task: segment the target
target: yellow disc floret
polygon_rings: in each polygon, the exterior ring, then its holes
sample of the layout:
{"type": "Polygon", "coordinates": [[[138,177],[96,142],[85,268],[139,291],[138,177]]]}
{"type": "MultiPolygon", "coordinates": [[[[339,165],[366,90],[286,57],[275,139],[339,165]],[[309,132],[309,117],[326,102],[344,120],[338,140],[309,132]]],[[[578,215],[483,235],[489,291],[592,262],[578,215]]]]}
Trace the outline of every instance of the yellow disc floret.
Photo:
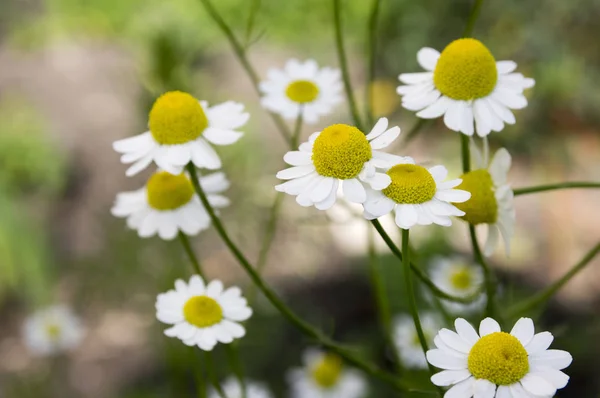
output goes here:
{"type": "Polygon", "coordinates": [[[52,322],[45,325],[45,330],[46,334],[50,340],[54,341],[58,340],[62,332],[62,328],[57,324],[52,322]]]}
{"type": "Polygon", "coordinates": [[[223,318],[223,311],[221,306],[214,299],[207,296],[192,296],[185,304],[183,310],[184,316],[187,322],[200,328],[208,327],[219,323],[223,318]]]}
{"type": "Polygon", "coordinates": [[[466,221],[474,225],[483,223],[488,224],[494,224],[498,216],[498,205],[495,196],[493,181],[489,172],[484,169],[479,169],[467,173],[461,176],[462,182],[457,188],[470,192],[471,196],[468,201],[461,203],[453,203],[456,207],[465,212],[465,215],[461,217],[466,221]]]}
{"type": "Polygon", "coordinates": [[[471,271],[469,267],[460,265],[455,268],[452,272],[450,278],[451,285],[458,290],[467,290],[472,286],[473,282],[473,276],[471,271]]]}
{"type": "Polygon", "coordinates": [[[360,173],[365,163],[372,158],[372,149],[364,134],[358,129],[352,126],[341,124],[337,124],[325,128],[317,138],[314,143],[312,156],[312,160],[318,174],[327,177],[332,177],[344,180],[354,178],[360,173]]]}
{"type": "Polygon", "coordinates": [[[390,185],[382,191],[386,196],[401,204],[417,204],[427,202],[433,198],[437,189],[435,181],[429,171],[421,166],[410,164],[399,164],[389,169],[387,174],[391,177],[392,181],[390,185]]]}
{"type": "Polygon", "coordinates": [[[149,128],[152,135],[157,142],[164,145],[172,145],[183,144],[198,138],[208,125],[208,120],[203,109],[198,100],[189,94],[178,91],[172,91],[164,94],[155,101],[149,116],[149,128]]]}
{"type": "Polygon", "coordinates": [[[434,71],[434,83],[437,89],[445,96],[458,100],[470,100],[484,97],[491,93],[496,86],[497,78],[497,71],[495,59],[489,50],[479,40],[468,38],[453,41],[444,49],[439,58],[434,71]]]}
{"type": "Polygon", "coordinates": [[[313,101],[317,98],[319,94],[319,90],[318,86],[314,83],[310,81],[306,80],[298,80],[289,84],[286,90],[286,94],[288,98],[295,102],[300,103],[308,103],[313,101]]]}
{"type": "Polygon", "coordinates": [[[151,176],[146,185],[147,197],[149,205],[154,209],[164,211],[176,209],[186,204],[192,199],[194,192],[192,184],[188,177],[183,174],[177,175],[173,175],[167,172],[161,171],[151,176]]]}
{"type": "Polygon", "coordinates": [[[483,337],[472,347],[468,357],[468,368],[471,374],[477,379],[485,379],[497,385],[510,385],[515,383],[522,379],[529,371],[529,364],[527,352],[521,343],[516,337],[504,332],[496,332],[483,337]]]}
{"type": "Polygon", "coordinates": [[[341,358],[335,354],[327,353],[323,357],[312,369],[312,376],[315,382],[322,388],[330,388],[336,385],[340,377],[343,365],[341,358]]]}

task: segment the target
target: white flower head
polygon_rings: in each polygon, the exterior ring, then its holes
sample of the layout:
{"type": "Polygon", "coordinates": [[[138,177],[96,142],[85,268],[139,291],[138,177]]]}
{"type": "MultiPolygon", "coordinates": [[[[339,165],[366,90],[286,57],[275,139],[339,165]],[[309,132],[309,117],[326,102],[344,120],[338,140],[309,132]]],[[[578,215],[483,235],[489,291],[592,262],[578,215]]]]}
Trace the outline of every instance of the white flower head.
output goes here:
{"type": "Polygon", "coordinates": [[[471,145],[474,162],[477,168],[461,176],[463,183],[458,187],[471,193],[471,198],[467,201],[456,206],[466,213],[462,218],[466,221],[474,225],[486,224],[488,228],[488,233],[483,253],[488,256],[492,254],[497,246],[499,237],[501,234],[505,245],[506,254],[510,255],[510,241],[513,235],[516,215],[514,205],[514,195],[510,186],[507,182],[507,175],[511,165],[511,157],[507,150],[502,148],[496,152],[489,165],[486,156],[482,156],[475,145],[471,145]]]}
{"type": "Polygon", "coordinates": [[[324,353],[315,349],[307,349],[303,355],[304,367],[290,370],[288,374],[288,379],[290,383],[292,398],[359,398],[364,397],[367,389],[367,384],[362,374],[353,369],[346,369],[341,358],[335,354],[329,353],[324,353]]]}
{"type": "Polygon", "coordinates": [[[288,181],[276,186],[276,190],[295,196],[298,204],[306,207],[314,205],[318,210],[328,210],[336,201],[338,188],[341,186],[344,197],[351,202],[362,203],[367,199],[364,183],[369,184],[372,189],[379,190],[387,187],[391,182],[391,178],[384,173],[377,171],[378,168],[388,168],[397,162],[412,161],[412,159],[389,154],[379,151],[392,143],[400,134],[400,127],[388,128],[388,119],[381,118],[366,137],[357,127],[341,124],[333,125],[311,135],[308,142],[301,144],[298,151],[289,151],[284,157],[284,161],[293,166],[277,173],[277,178],[288,181]]]}
{"type": "Polygon", "coordinates": [[[215,279],[206,285],[201,276],[195,275],[190,278],[189,283],[179,280],[175,281],[175,289],[158,295],[156,302],[156,316],[159,321],[173,326],[163,332],[166,336],[179,338],[185,344],[189,346],[197,346],[204,351],[211,351],[217,343],[229,344],[235,339],[245,336],[245,328],[239,323],[250,318],[252,311],[247,304],[247,300],[241,296],[241,290],[237,287],[231,287],[225,290],[221,281],[215,279]]]}
{"type": "MultiPolygon", "coordinates": [[[[396,318],[394,325],[394,330],[393,334],[394,342],[398,351],[401,362],[405,367],[419,369],[423,369],[427,368],[427,363],[412,317],[407,315],[401,315],[396,318]]],[[[441,321],[437,315],[432,313],[420,314],[421,325],[429,346],[433,343],[433,338],[441,326],[441,321]]]]}
{"type": "Polygon", "coordinates": [[[77,347],[80,343],[83,337],[83,329],[79,319],[68,307],[61,305],[56,305],[37,311],[27,318],[24,324],[23,329],[24,342],[32,354],[42,356],[51,355],[71,350],[77,347]]]}
{"type": "MultiPolygon", "coordinates": [[[[144,187],[136,191],[119,193],[111,212],[114,216],[126,218],[128,227],[137,230],[139,237],[146,238],[157,234],[161,239],[170,240],[176,237],[179,231],[187,235],[195,235],[204,230],[208,229],[210,225],[210,217],[194,190],[192,183],[185,173],[174,175],[164,171],[158,171],[149,178],[144,187]]],[[[200,178],[200,183],[211,205],[215,208],[222,208],[229,205],[229,199],[219,194],[229,187],[229,182],[222,171],[200,178]]]]}
{"type": "Polygon", "coordinates": [[[510,109],[521,109],[527,107],[527,101],[523,93],[525,89],[534,86],[534,80],[514,71],[518,65],[512,61],[496,61],[491,53],[480,41],[470,38],[464,38],[453,41],[441,53],[431,48],[422,48],[417,54],[418,63],[428,72],[400,74],[399,80],[406,85],[398,86],[397,91],[402,97],[403,108],[418,112],[417,116],[426,119],[431,119],[444,116],[444,123],[449,129],[471,136],[475,132],[482,137],[487,136],[492,131],[500,132],[506,124],[515,124],[515,118],[510,109]]]}
{"type": "MultiPolygon", "coordinates": [[[[238,379],[233,377],[228,377],[221,385],[224,393],[227,398],[272,398],[273,396],[269,390],[261,383],[248,380],[245,380],[245,387],[246,393],[244,396],[242,388],[238,379]]],[[[217,391],[213,389],[209,394],[209,398],[219,398],[221,397],[217,391]]]]}
{"type": "Polygon", "coordinates": [[[339,70],[327,67],[320,69],[314,60],[308,60],[303,63],[291,58],[286,64],[283,70],[273,69],[268,70],[268,80],[261,82],[259,87],[263,95],[261,102],[266,109],[279,114],[287,119],[296,119],[301,111],[303,121],[309,124],[315,124],[320,117],[331,113],[334,106],[338,104],[343,100],[342,93],[342,86],[339,70]]]}
{"type": "Polygon", "coordinates": [[[209,107],[207,101],[199,101],[189,94],[178,91],[171,91],[160,96],[155,102],[149,115],[148,131],[140,135],[120,140],[113,143],[114,150],[122,154],[121,162],[126,164],[134,163],[126,172],[126,176],[133,176],[146,168],[154,161],[158,167],[172,174],[180,174],[185,166],[191,161],[196,167],[216,170],[221,168],[221,159],[211,145],[229,145],[235,143],[244,133],[236,131],[248,121],[250,115],[244,111],[244,105],[230,101],[209,107]]]}
{"type": "MultiPolygon", "coordinates": [[[[456,257],[446,258],[438,257],[433,259],[430,271],[431,280],[440,290],[450,295],[457,297],[467,297],[472,296],[481,291],[484,281],[484,277],[482,268],[460,257],[456,257]]],[[[469,314],[481,309],[486,302],[486,298],[485,294],[481,294],[472,302],[467,304],[440,299],[443,306],[449,311],[455,314],[469,314]]]]}
{"type": "Polygon", "coordinates": [[[393,166],[386,171],[392,181],[390,185],[381,191],[369,190],[364,207],[364,217],[370,220],[381,217],[395,210],[395,223],[402,229],[409,229],[416,225],[425,225],[436,224],[449,227],[452,223],[450,216],[460,216],[465,214],[452,204],[468,200],[470,196],[469,192],[453,188],[460,184],[462,180],[456,179],[445,182],[448,172],[444,166],[438,165],[428,169],[422,166],[405,162],[393,166]]]}
{"type": "Polygon", "coordinates": [[[572,357],[567,351],[548,349],[553,340],[552,334],[548,332],[534,333],[534,324],[530,318],[521,318],[509,333],[502,332],[499,324],[491,318],[484,319],[480,324],[479,333],[464,319],[460,318],[455,321],[456,332],[446,329],[441,329],[434,340],[437,348],[426,352],[429,363],[443,371],[432,376],[431,380],[436,386],[451,387],[445,394],[445,398],[530,398],[534,397],[549,398],[555,395],[557,390],[565,387],[570,377],[561,371],[572,363],[572,357]]]}

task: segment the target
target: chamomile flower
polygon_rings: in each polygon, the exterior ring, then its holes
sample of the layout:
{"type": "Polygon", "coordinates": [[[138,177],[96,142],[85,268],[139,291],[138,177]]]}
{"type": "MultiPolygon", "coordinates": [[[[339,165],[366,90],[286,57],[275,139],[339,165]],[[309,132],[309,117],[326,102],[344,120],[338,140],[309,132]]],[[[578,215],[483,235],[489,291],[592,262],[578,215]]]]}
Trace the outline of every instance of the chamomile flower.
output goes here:
{"type": "MultiPolygon", "coordinates": [[[[480,267],[459,257],[447,258],[438,257],[433,259],[430,271],[430,276],[433,283],[441,290],[446,293],[456,297],[468,297],[476,294],[481,291],[484,281],[483,271],[480,267]]],[[[467,314],[481,309],[486,300],[485,294],[481,294],[473,302],[466,304],[440,299],[442,305],[449,311],[455,314],[467,314]]]]}
{"type": "Polygon", "coordinates": [[[83,337],[83,329],[79,319],[68,307],[61,305],[57,305],[39,310],[26,319],[23,329],[24,340],[25,344],[32,354],[42,356],[51,355],[71,350],[77,347],[80,343],[83,337]]]}
{"type": "Polygon", "coordinates": [[[185,166],[191,161],[199,168],[214,170],[221,169],[221,159],[211,145],[230,145],[239,140],[243,133],[238,131],[249,119],[249,114],[244,112],[244,105],[230,101],[209,107],[207,102],[197,100],[190,94],[178,91],[171,91],[160,96],[155,102],[149,114],[148,131],[140,135],[120,140],[113,143],[114,150],[122,154],[121,162],[126,164],[134,163],[126,172],[127,176],[135,175],[146,168],[154,161],[158,167],[172,174],[180,174],[185,166]]]}
{"type": "MultiPolygon", "coordinates": [[[[239,380],[233,377],[228,377],[221,385],[224,393],[227,398],[271,398],[273,397],[271,393],[262,383],[246,380],[245,385],[246,394],[244,396],[239,380]]],[[[209,394],[209,398],[219,398],[221,397],[217,391],[213,389],[209,394]]]]}
{"type": "Polygon", "coordinates": [[[237,287],[231,287],[225,290],[221,281],[215,279],[206,285],[201,276],[195,275],[190,278],[189,283],[179,280],[175,281],[175,289],[158,295],[156,302],[156,316],[159,321],[173,326],[164,331],[165,335],[178,338],[189,346],[197,346],[204,351],[211,351],[217,343],[229,344],[235,339],[245,336],[245,329],[239,322],[249,319],[253,311],[248,307],[246,299],[241,296],[241,290],[237,287]]]}
{"type": "Polygon", "coordinates": [[[403,108],[418,112],[417,116],[426,119],[433,119],[443,115],[445,125],[450,129],[471,136],[475,132],[482,137],[486,136],[492,131],[500,132],[506,124],[515,124],[515,118],[510,109],[521,109],[527,107],[527,101],[522,91],[534,85],[534,80],[514,71],[518,65],[512,61],[496,61],[490,51],[480,41],[470,38],[462,38],[452,42],[441,53],[431,48],[422,48],[417,54],[418,63],[428,72],[400,74],[399,79],[404,85],[398,86],[397,91],[402,97],[403,108]]]}
{"type": "MultiPolygon", "coordinates": [[[[146,238],[157,234],[161,239],[170,240],[176,237],[179,231],[187,235],[195,235],[210,226],[210,218],[195,191],[189,178],[186,174],[173,175],[165,171],[157,171],[149,179],[144,187],[135,191],[117,194],[116,201],[110,212],[115,216],[126,218],[128,227],[137,230],[139,237],[146,238]]],[[[229,187],[229,182],[221,171],[200,178],[200,184],[205,191],[211,205],[215,208],[223,208],[229,204],[229,199],[219,194],[229,187]]]]}
{"type": "Polygon", "coordinates": [[[513,192],[507,181],[507,175],[511,165],[511,157],[507,150],[502,148],[497,151],[488,166],[488,161],[480,153],[475,145],[471,145],[474,162],[478,168],[461,176],[462,182],[458,188],[471,192],[471,197],[468,201],[455,205],[465,213],[462,219],[474,225],[486,224],[488,229],[488,233],[484,248],[484,254],[490,256],[497,246],[499,235],[503,238],[506,254],[510,254],[510,241],[514,233],[515,213],[513,192]]]}
{"type": "Polygon", "coordinates": [[[369,190],[364,206],[364,217],[370,220],[381,217],[395,210],[395,223],[401,228],[408,229],[416,225],[429,225],[433,223],[444,226],[448,226],[452,224],[450,216],[461,216],[465,213],[451,204],[468,200],[470,196],[469,192],[457,189],[453,189],[461,183],[460,179],[445,181],[448,171],[444,166],[438,165],[428,169],[422,166],[410,163],[401,163],[395,165],[387,170],[387,174],[392,181],[390,185],[381,191],[369,190]]]}
{"type": "MultiPolygon", "coordinates": [[[[401,315],[395,319],[393,337],[401,361],[404,366],[410,368],[423,369],[427,368],[427,363],[412,317],[405,315],[401,315]]],[[[425,313],[420,315],[421,324],[425,335],[429,345],[433,344],[433,338],[441,326],[441,322],[437,315],[430,313],[425,313]]]]}
{"type": "Polygon", "coordinates": [[[309,349],[304,354],[304,367],[290,370],[288,374],[288,379],[291,385],[291,398],[359,398],[365,396],[367,384],[365,380],[361,374],[352,369],[346,369],[341,358],[334,354],[321,352],[315,349],[309,349]]]}
{"type": "Polygon", "coordinates": [[[341,124],[330,126],[310,136],[309,141],[301,144],[298,151],[289,151],[284,157],[284,161],[294,167],[277,172],[277,178],[289,181],[275,186],[276,190],[295,196],[297,203],[303,206],[314,206],[320,210],[328,210],[336,201],[338,188],[341,184],[343,196],[351,202],[362,203],[366,200],[366,191],[363,183],[369,184],[373,190],[381,190],[390,184],[391,178],[384,173],[378,172],[376,168],[388,168],[397,162],[412,161],[412,159],[388,154],[380,151],[396,139],[400,133],[400,127],[388,128],[388,119],[381,118],[366,137],[357,127],[341,124]]]}
{"type": "Polygon", "coordinates": [[[268,70],[268,80],[261,82],[259,87],[263,95],[261,102],[266,109],[279,114],[288,119],[296,119],[301,111],[303,122],[310,124],[315,124],[319,118],[332,112],[333,107],[342,101],[342,86],[339,70],[326,67],[320,69],[314,60],[308,60],[303,63],[291,58],[286,64],[283,70],[273,69],[268,70]]]}
{"type": "Polygon", "coordinates": [[[548,349],[553,340],[552,334],[548,332],[534,333],[534,324],[530,318],[521,318],[514,326],[510,333],[502,332],[499,324],[491,318],[484,319],[480,324],[479,333],[464,319],[459,318],[455,322],[456,332],[446,329],[441,329],[433,341],[437,348],[427,352],[427,358],[430,364],[444,370],[430,377],[436,386],[453,386],[445,393],[445,398],[530,398],[534,397],[547,398],[554,396],[557,390],[565,387],[570,378],[560,370],[569,366],[573,358],[567,351],[548,349]]]}

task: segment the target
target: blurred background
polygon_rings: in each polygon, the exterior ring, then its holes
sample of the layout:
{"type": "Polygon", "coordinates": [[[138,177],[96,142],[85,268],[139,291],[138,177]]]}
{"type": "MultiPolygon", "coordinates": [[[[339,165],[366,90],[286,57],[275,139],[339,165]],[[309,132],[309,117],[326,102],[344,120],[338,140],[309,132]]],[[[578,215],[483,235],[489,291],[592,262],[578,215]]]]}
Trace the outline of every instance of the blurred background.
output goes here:
{"type": "MultiPolygon", "coordinates": [[[[145,131],[148,112],[155,98],[166,90],[181,89],[214,103],[232,99],[244,103],[252,115],[241,142],[219,150],[232,185],[228,193],[233,205],[223,214],[230,231],[251,259],[256,259],[276,181],[286,147],[222,35],[198,0],[0,0],[0,398],[80,397],[85,398],[193,397],[193,353],[177,340],[164,337],[154,309],[156,294],[171,288],[175,278],[191,276],[191,269],[178,242],[142,238],[108,213],[116,193],[141,188],[147,175],[128,179],[111,142],[145,131]],[[64,356],[43,359],[31,355],[22,341],[22,322],[36,309],[57,303],[69,304],[81,318],[86,332],[81,346],[64,356]]],[[[530,2],[507,0],[485,2],[474,32],[499,59],[515,59],[521,72],[536,79],[527,109],[516,112],[517,124],[491,136],[492,147],[506,146],[514,157],[510,178],[514,188],[563,181],[600,181],[600,52],[598,48],[600,1],[589,0],[530,2]]],[[[366,260],[366,225],[339,214],[324,215],[313,209],[301,208],[288,196],[266,272],[271,283],[299,313],[344,342],[355,343],[385,366],[390,366],[380,337],[366,260]]],[[[600,191],[566,190],[517,197],[517,227],[510,260],[500,251],[492,260],[503,281],[501,303],[517,302],[558,278],[600,239],[600,191]]],[[[402,109],[395,91],[398,73],[417,71],[416,51],[426,45],[440,50],[462,33],[472,1],[421,1],[382,1],[373,110],[379,116],[386,116],[406,132],[416,121],[413,113],[402,109]]],[[[262,0],[251,32],[246,24],[253,0],[221,0],[213,2],[249,49],[249,57],[262,78],[269,67],[281,67],[289,57],[316,59],[322,65],[338,65],[334,50],[331,2],[320,0],[293,1],[262,0]]],[[[568,370],[572,381],[557,397],[597,397],[600,393],[598,364],[600,331],[600,259],[595,260],[564,288],[543,314],[532,314],[540,326],[556,334],[555,346],[570,351],[576,360],[568,370]]],[[[279,398],[286,396],[285,369],[301,364],[301,353],[309,343],[259,297],[240,348],[247,375],[266,382],[279,398]]],[[[396,144],[395,153],[412,156],[421,163],[444,163],[455,177],[460,175],[459,136],[433,122],[409,145],[396,144]]],[[[370,1],[345,0],[344,26],[355,89],[359,99],[365,98],[366,32],[370,1]]],[[[211,229],[192,240],[209,276],[248,287],[248,279],[211,229]]],[[[466,225],[458,220],[452,228],[425,228],[412,234],[419,261],[454,251],[469,253],[466,225]]],[[[400,268],[379,241],[380,263],[394,312],[405,313],[400,268]]],[[[333,116],[303,130],[303,138],[332,122],[351,122],[344,103],[333,116]]],[[[371,386],[372,397],[398,396],[375,381],[371,386]]],[[[219,376],[227,376],[225,353],[218,349],[219,376]]],[[[415,372],[414,378],[427,379],[427,373],[415,372]]]]}

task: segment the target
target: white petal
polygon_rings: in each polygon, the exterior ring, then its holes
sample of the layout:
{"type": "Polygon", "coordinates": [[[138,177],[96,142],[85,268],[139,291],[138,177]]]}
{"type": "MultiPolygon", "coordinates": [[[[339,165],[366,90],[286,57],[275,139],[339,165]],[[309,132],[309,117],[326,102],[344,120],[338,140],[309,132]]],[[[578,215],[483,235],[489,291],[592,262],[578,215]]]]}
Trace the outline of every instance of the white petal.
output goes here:
{"type": "Polygon", "coordinates": [[[468,368],[467,361],[467,356],[461,357],[451,355],[439,349],[434,349],[428,351],[426,355],[428,362],[434,366],[441,369],[452,370],[464,370],[468,368]]]}
{"type": "Polygon", "coordinates": [[[517,68],[517,64],[513,61],[508,60],[504,61],[497,61],[496,63],[497,69],[499,74],[507,74],[512,72],[517,68]]]}
{"type": "Polygon", "coordinates": [[[397,204],[395,212],[396,212],[395,219],[396,224],[401,228],[405,229],[409,229],[416,224],[418,219],[418,215],[413,205],[407,204],[397,204]]]}
{"type": "Polygon", "coordinates": [[[212,298],[218,298],[221,293],[222,293],[223,289],[223,283],[219,280],[212,280],[207,286],[206,295],[212,298]]]}
{"type": "Polygon", "coordinates": [[[388,198],[384,195],[382,195],[379,198],[372,200],[367,201],[364,205],[367,212],[377,218],[390,213],[394,208],[396,204],[393,200],[388,198]]]}
{"type": "Polygon", "coordinates": [[[501,331],[500,324],[499,326],[498,322],[493,319],[488,317],[481,321],[479,331],[480,336],[482,337],[492,333],[499,332],[501,331]]]}
{"type": "Polygon", "coordinates": [[[355,203],[364,203],[366,199],[366,192],[364,187],[357,179],[353,178],[353,179],[344,180],[342,183],[342,187],[344,196],[348,201],[355,203]]]}
{"type": "Polygon", "coordinates": [[[449,108],[452,103],[451,99],[445,96],[442,96],[436,100],[436,101],[417,113],[418,117],[426,119],[431,119],[439,117],[443,115],[447,112],[449,108]]]}
{"type": "Polygon", "coordinates": [[[312,164],[310,165],[293,167],[280,171],[276,174],[276,178],[286,180],[293,179],[305,176],[311,173],[316,169],[312,164]]]}
{"type": "Polygon", "coordinates": [[[244,336],[245,334],[245,328],[239,324],[238,323],[227,320],[223,320],[221,323],[222,327],[225,327],[232,336],[236,338],[240,338],[244,336]]]}
{"type": "Polygon", "coordinates": [[[436,183],[441,182],[446,179],[447,175],[448,175],[448,171],[445,167],[441,165],[437,165],[430,168],[428,170],[434,179],[436,183]]]}
{"type": "Polygon", "coordinates": [[[530,343],[524,347],[530,356],[534,356],[547,350],[550,346],[553,340],[553,335],[549,332],[545,331],[534,335],[530,343]]]}
{"type": "Polygon", "coordinates": [[[496,394],[496,398],[513,398],[513,397],[508,386],[498,386],[496,394]]]}
{"type": "Polygon", "coordinates": [[[391,178],[389,175],[382,173],[376,173],[376,174],[367,180],[366,181],[371,187],[372,189],[380,191],[388,187],[391,183],[391,178]]]}
{"type": "Polygon", "coordinates": [[[528,318],[520,318],[514,326],[510,333],[520,341],[523,346],[527,346],[531,341],[534,335],[534,330],[535,332],[534,325],[532,319],[528,318]]]}
{"type": "Polygon", "coordinates": [[[448,190],[441,190],[437,192],[434,197],[442,201],[453,203],[461,203],[465,202],[470,199],[471,193],[467,191],[454,189],[448,190]]]}
{"type": "Polygon", "coordinates": [[[434,385],[443,387],[452,385],[460,382],[472,376],[468,370],[446,370],[436,374],[431,377],[431,380],[434,385]]]}
{"type": "Polygon", "coordinates": [[[459,130],[466,135],[472,136],[474,132],[474,118],[473,109],[471,105],[466,104],[461,115],[460,126],[459,130]]]}
{"type": "Polygon", "coordinates": [[[378,137],[370,141],[371,148],[376,150],[378,149],[382,149],[390,145],[400,134],[400,128],[396,126],[388,130],[382,134],[378,137]]]}
{"type": "Polygon", "coordinates": [[[567,385],[570,378],[563,372],[559,370],[553,369],[543,369],[545,370],[535,371],[534,374],[538,375],[543,378],[551,384],[552,384],[554,388],[558,389],[562,389],[567,385]]]}
{"type": "Polygon", "coordinates": [[[324,201],[320,202],[314,204],[315,208],[319,209],[320,210],[326,210],[330,208],[335,204],[337,196],[337,192],[339,184],[339,180],[335,179],[334,180],[334,185],[329,197],[327,197],[324,201]]]}
{"type": "Polygon", "coordinates": [[[507,174],[511,166],[511,156],[505,148],[500,148],[495,154],[492,160],[488,169],[491,175],[496,186],[506,184],[507,174]]]}
{"type": "Polygon", "coordinates": [[[488,380],[482,379],[478,379],[480,380],[476,380],[473,386],[474,398],[494,398],[496,390],[496,385],[488,380]]]}
{"type": "Polygon", "coordinates": [[[455,321],[455,327],[458,334],[466,341],[471,344],[475,344],[479,340],[479,336],[471,324],[464,319],[458,317],[455,321]]]}
{"type": "Polygon", "coordinates": [[[448,329],[442,328],[438,333],[443,342],[453,349],[462,353],[467,354],[469,353],[471,349],[473,344],[470,344],[464,340],[456,333],[448,329]]]}
{"type": "Polygon", "coordinates": [[[152,154],[150,154],[145,157],[139,160],[130,167],[128,168],[126,172],[126,176],[130,177],[135,175],[137,174],[146,168],[152,163],[153,159],[153,158],[152,154]]]}
{"type": "Polygon", "coordinates": [[[376,138],[382,134],[387,130],[388,123],[388,119],[384,117],[381,117],[377,122],[370,132],[366,137],[367,140],[370,141],[376,138]]]}
{"type": "Polygon", "coordinates": [[[483,251],[485,256],[491,256],[496,248],[498,243],[499,235],[499,231],[496,225],[488,225],[488,233],[484,247],[483,251]]]}
{"type": "Polygon", "coordinates": [[[240,307],[242,308],[237,308],[233,309],[225,308],[224,313],[225,317],[226,317],[231,320],[236,321],[244,321],[250,318],[253,312],[251,308],[247,307],[240,307]]]}
{"type": "Polygon", "coordinates": [[[524,109],[527,105],[527,99],[521,94],[517,94],[508,90],[497,87],[491,94],[492,98],[496,100],[507,107],[511,109],[524,109]]]}
{"type": "Polygon", "coordinates": [[[523,377],[520,381],[524,389],[530,393],[537,396],[553,396],[556,392],[556,388],[549,382],[544,378],[535,374],[529,373],[523,377]]]}
{"type": "Polygon", "coordinates": [[[300,151],[290,151],[285,154],[283,160],[288,164],[295,166],[304,166],[312,164],[311,153],[304,152],[300,151]]]}
{"type": "Polygon", "coordinates": [[[471,398],[473,395],[473,386],[475,379],[472,377],[454,386],[449,390],[445,393],[444,398],[471,398]]]}
{"type": "Polygon", "coordinates": [[[448,108],[444,115],[444,122],[446,126],[450,129],[454,131],[460,131],[462,124],[462,116],[466,105],[464,101],[451,100],[448,108]]]}
{"type": "Polygon", "coordinates": [[[399,75],[399,80],[406,84],[413,84],[420,83],[433,80],[433,72],[421,72],[419,73],[405,73],[399,75]]]}
{"type": "Polygon", "coordinates": [[[530,355],[530,362],[538,366],[547,366],[558,370],[562,370],[570,365],[572,361],[572,356],[568,352],[561,350],[547,350],[540,353],[534,355],[530,355]]]}
{"type": "Polygon", "coordinates": [[[203,139],[201,138],[193,142],[192,151],[192,161],[196,166],[200,168],[204,168],[212,170],[217,170],[221,168],[221,161],[216,151],[203,139]]]}
{"type": "Polygon", "coordinates": [[[419,111],[427,107],[436,101],[442,95],[438,90],[434,89],[426,94],[414,99],[407,99],[402,102],[403,107],[409,110],[415,111],[419,111]]]}
{"type": "Polygon", "coordinates": [[[328,177],[323,178],[315,185],[310,194],[310,200],[314,203],[320,202],[324,200],[331,195],[334,185],[335,178],[328,177]]]}
{"type": "Polygon", "coordinates": [[[432,48],[424,47],[419,50],[417,54],[417,59],[420,66],[424,69],[430,71],[434,71],[438,60],[441,54],[436,50],[432,48]]]}
{"type": "Polygon", "coordinates": [[[214,127],[208,127],[203,131],[202,135],[206,140],[215,145],[229,145],[234,143],[238,141],[243,135],[243,133],[231,130],[225,129],[221,129],[214,127]]]}

